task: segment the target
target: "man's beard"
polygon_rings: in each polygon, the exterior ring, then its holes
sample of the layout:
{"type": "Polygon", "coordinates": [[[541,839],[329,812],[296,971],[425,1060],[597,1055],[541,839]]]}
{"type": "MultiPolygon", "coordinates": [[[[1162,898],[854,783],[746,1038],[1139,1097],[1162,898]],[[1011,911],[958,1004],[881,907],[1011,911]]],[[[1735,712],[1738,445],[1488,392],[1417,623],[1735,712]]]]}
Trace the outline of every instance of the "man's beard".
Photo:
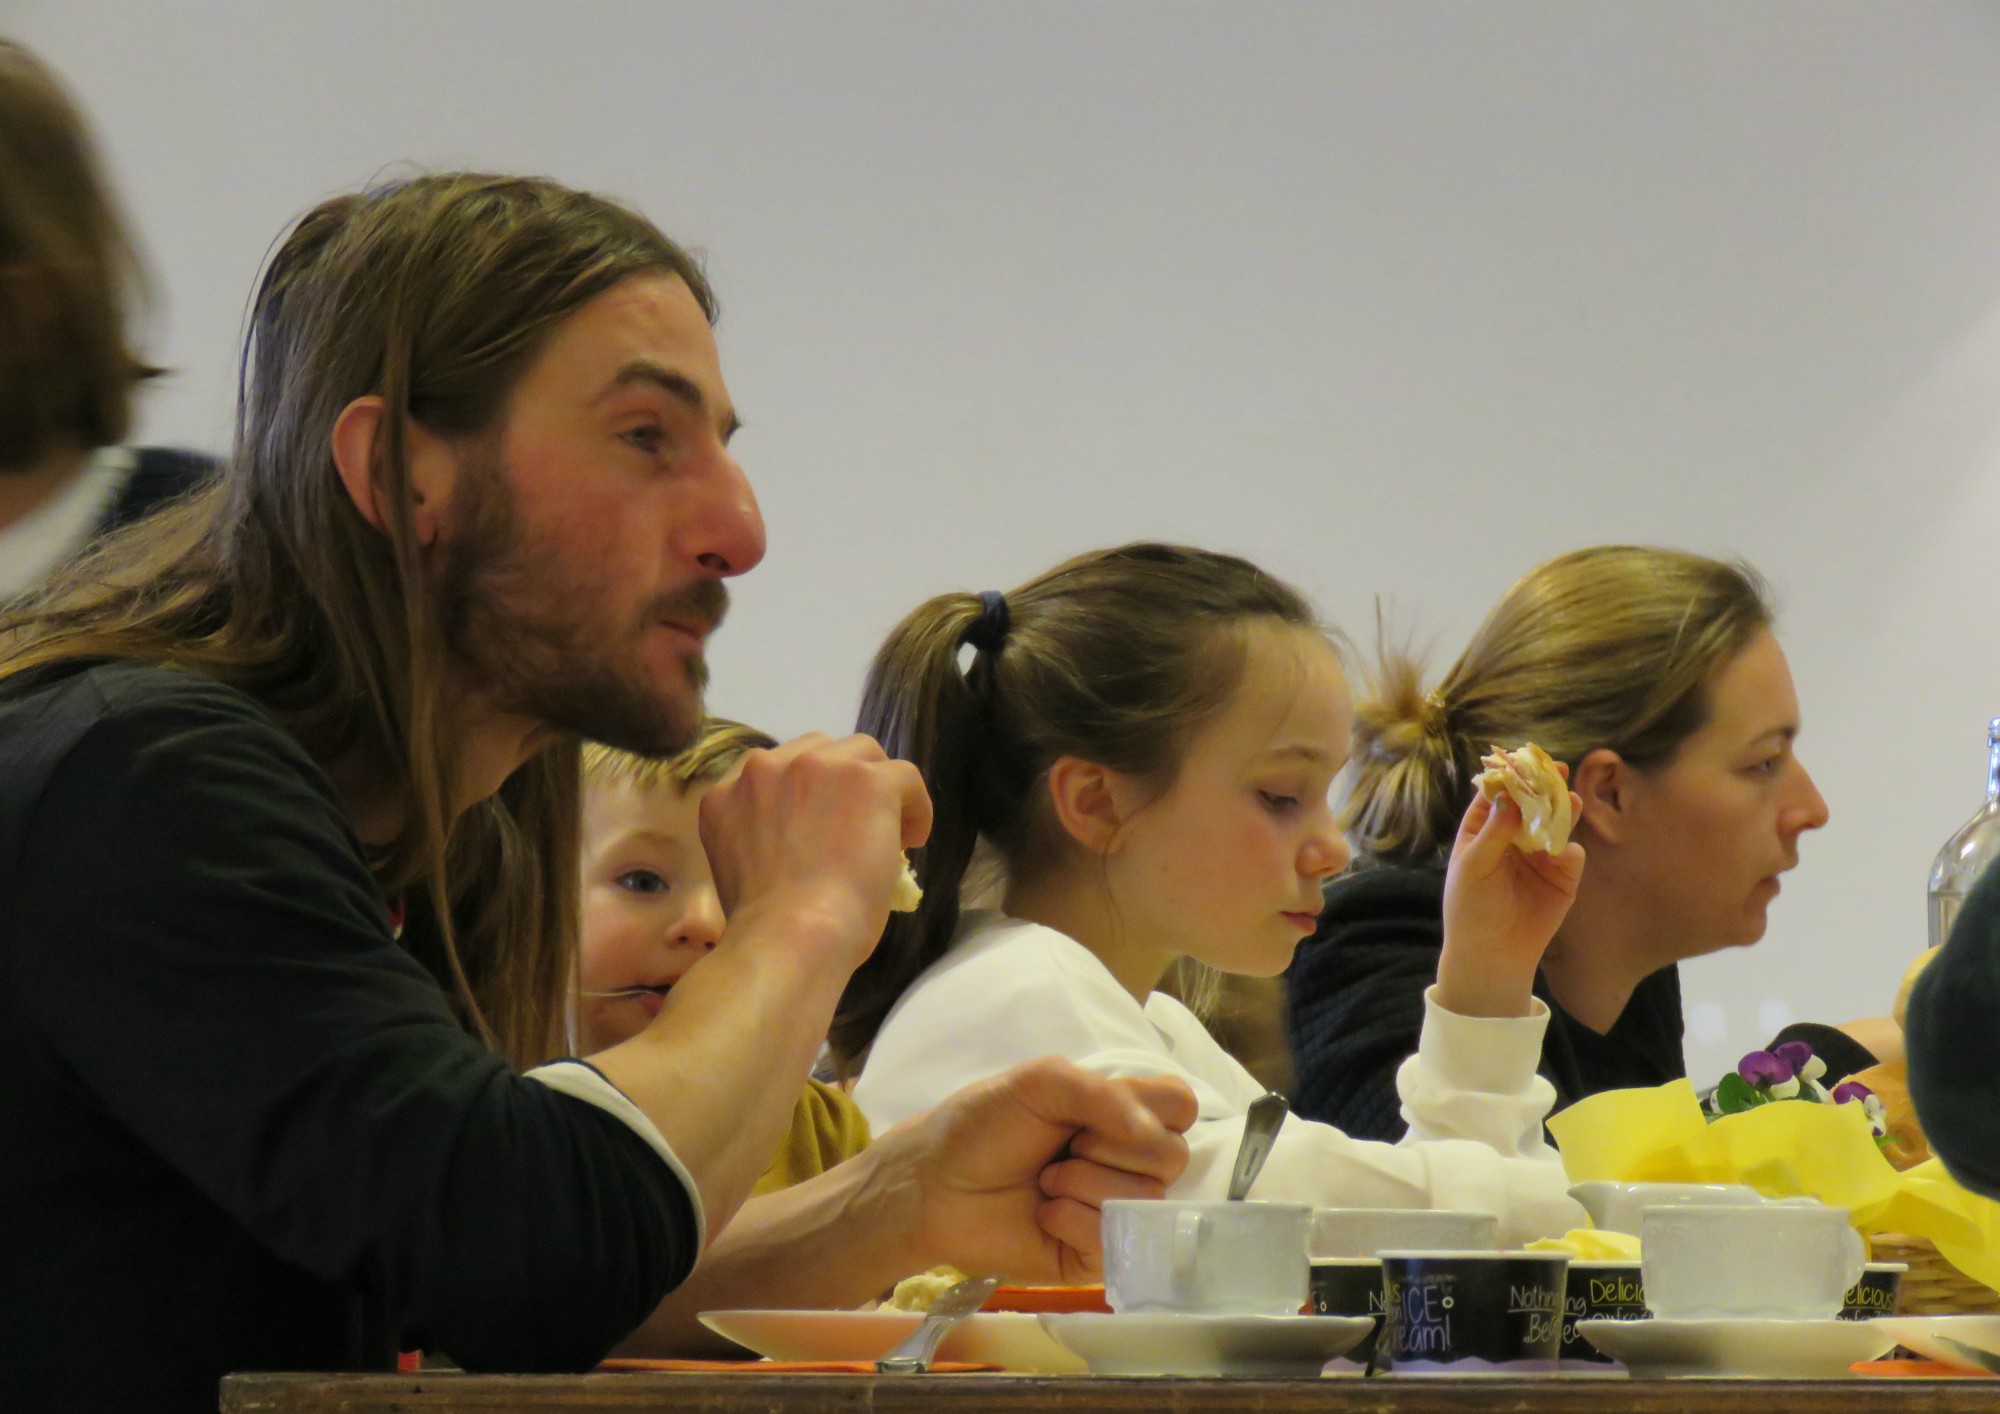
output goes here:
{"type": "Polygon", "coordinates": [[[727,591],[719,580],[704,577],[651,601],[623,629],[588,622],[577,613],[601,599],[594,587],[566,573],[548,547],[527,537],[499,465],[467,465],[459,482],[467,504],[448,550],[440,588],[445,644],[486,698],[499,710],[645,757],[674,755],[692,745],[700,731],[708,666],[699,651],[684,655],[685,689],[664,691],[644,677],[645,638],[665,620],[704,625],[719,624],[727,608],[727,591]]]}

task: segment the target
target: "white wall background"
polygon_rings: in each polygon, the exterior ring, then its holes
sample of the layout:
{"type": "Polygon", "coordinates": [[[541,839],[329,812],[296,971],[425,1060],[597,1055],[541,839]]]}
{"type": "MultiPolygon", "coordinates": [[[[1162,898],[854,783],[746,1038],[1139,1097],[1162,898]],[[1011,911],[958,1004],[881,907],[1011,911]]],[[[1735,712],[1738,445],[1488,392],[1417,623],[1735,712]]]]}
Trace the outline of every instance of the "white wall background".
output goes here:
{"type": "Polygon", "coordinates": [[[539,171],[628,198],[710,257],[726,310],[720,335],[772,541],[716,651],[715,707],[784,732],[848,724],[865,658],[900,613],[940,588],[1009,587],[1070,552],[1145,534],[1244,551],[1310,590],[1334,620],[1364,630],[1378,594],[1449,657],[1512,578],[1552,552],[1629,538],[1749,556],[1775,583],[1808,725],[1801,747],[1833,806],[1833,826],[1806,841],[1762,947],[1688,967],[1695,1073],[1715,1073],[1782,1019],[1878,1012],[1922,936],[1928,858],[1980,799],[1984,721],[2000,707],[2000,10],[1991,5],[1542,0],[1537,3],[649,3],[645,0],[0,0],[0,24],[59,67],[91,110],[166,295],[155,350],[180,371],[146,406],[146,437],[220,447],[226,438],[239,318],[261,255],[290,216],[396,161],[539,171]]]}

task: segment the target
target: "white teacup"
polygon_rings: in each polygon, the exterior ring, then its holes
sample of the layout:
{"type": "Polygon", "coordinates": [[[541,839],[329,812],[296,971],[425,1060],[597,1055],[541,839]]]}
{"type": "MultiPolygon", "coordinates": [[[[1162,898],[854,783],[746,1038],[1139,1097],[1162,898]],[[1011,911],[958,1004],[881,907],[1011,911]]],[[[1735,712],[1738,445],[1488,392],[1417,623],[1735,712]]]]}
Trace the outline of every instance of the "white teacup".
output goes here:
{"type": "Polygon", "coordinates": [[[1866,1246],[1851,1224],[1849,1211],[1806,1200],[1786,1200],[1751,1206],[1655,1206],[1646,1211],[1641,1222],[1642,1276],[1646,1303],[1656,1317],[1687,1319],[1832,1319],[1840,1312],[1845,1294],[1863,1274],[1866,1246]]]}
{"type": "Polygon", "coordinates": [[[1348,1208],[1314,1208],[1307,1240],[1307,1253],[1313,1261],[1375,1257],[1384,1249],[1441,1251],[1497,1250],[1499,1245],[1498,1218],[1490,1213],[1452,1210],[1348,1208]]]}
{"type": "Polygon", "coordinates": [[[1252,1201],[1183,1202],[1166,1200],[1110,1200],[1102,1204],[1103,1263],[1107,1300],[1116,1313],[1161,1312],[1245,1315],[1297,1315],[1308,1300],[1310,1280],[1304,1242],[1312,1210],[1305,1204],[1252,1201]]]}
{"type": "Polygon", "coordinates": [[[1573,1185],[1567,1193],[1585,1208],[1596,1228],[1639,1236],[1644,1212],[1653,1206],[1753,1206],[1766,1202],[1756,1191],[1744,1185],[1684,1183],[1620,1182],[1594,1181],[1573,1185]]]}

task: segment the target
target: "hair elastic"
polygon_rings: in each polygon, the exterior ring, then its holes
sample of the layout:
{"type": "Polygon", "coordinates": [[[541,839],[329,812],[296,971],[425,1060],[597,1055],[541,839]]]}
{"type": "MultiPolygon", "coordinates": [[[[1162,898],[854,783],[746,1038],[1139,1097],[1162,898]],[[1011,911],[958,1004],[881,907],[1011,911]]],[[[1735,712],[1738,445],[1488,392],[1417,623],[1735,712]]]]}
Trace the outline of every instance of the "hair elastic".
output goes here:
{"type": "Polygon", "coordinates": [[[966,632],[963,641],[981,653],[992,654],[998,651],[1008,634],[1010,626],[1010,613],[1004,594],[996,589],[980,592],[981,614],[966,632]]]}

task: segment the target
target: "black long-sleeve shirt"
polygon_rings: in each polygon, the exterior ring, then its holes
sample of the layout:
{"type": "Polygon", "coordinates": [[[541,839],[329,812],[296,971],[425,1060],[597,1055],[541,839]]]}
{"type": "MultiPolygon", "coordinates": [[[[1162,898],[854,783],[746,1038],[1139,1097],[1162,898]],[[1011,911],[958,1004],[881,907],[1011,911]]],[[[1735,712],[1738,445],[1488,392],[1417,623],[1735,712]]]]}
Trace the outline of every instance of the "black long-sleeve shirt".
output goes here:
{"type": "Polygon", "coordinates": [[[394,941],[381,897],[330,783],[293,739],[249,697],[190,672],[124,662],[0,681],[0,1312],[0,1409],[214,1410],[218,1377],[233,1369],[388,1369],[398,1348],[440,1348],[470,1368],[585,1368],[635,1325],[690,1270],[700,1242],[697,1203],[658,1139],[605,1108],[513,1070],[462,1030],[435,979],[394,941]]]}

